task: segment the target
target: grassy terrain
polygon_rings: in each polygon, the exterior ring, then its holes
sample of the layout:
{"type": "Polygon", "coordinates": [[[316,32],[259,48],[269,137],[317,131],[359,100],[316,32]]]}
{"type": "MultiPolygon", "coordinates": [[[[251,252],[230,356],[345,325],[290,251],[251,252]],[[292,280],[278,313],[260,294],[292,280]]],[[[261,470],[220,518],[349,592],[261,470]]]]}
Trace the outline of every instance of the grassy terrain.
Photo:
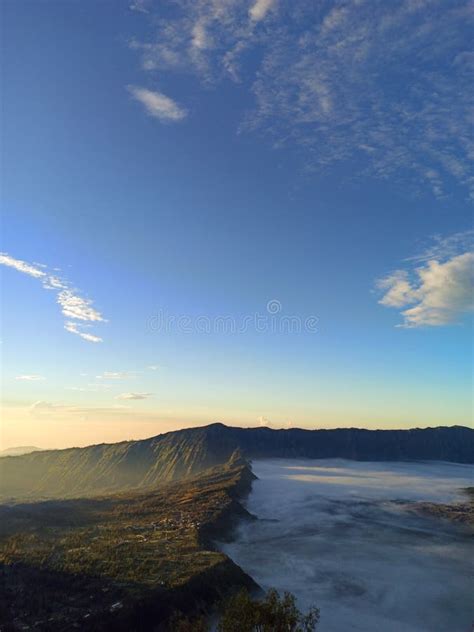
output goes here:
{"type": "Polygon", "coordinates": [[[0,621],[3,629],[71,630],[75,625],[81,629],[166,629],[166,620],[174,609],[185,611],[205,610],[230,590],[243,586],[254,588],[253,582],[224,555],[213,549],[212,537],[225,537],[236,520],[247,515],[238,499],[249,490],[253,476],[247,463],[239,458],[234,458],[226,464],[187,481],[170,483],[154,490],[88,499],[51,501],[0,507],[0,621]]]}

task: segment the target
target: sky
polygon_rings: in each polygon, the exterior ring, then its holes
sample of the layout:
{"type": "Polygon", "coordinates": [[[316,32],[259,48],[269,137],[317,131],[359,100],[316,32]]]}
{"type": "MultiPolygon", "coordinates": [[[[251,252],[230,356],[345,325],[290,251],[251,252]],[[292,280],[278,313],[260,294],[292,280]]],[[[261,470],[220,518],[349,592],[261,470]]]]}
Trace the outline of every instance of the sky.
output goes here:
{"type": "Polygon", "coordinates": [[[219,421],[241,426],[406,428],[472,423],[473,201],[474,195],[472,116],[474,54],[470,40],[474,11],[468,0],[330,0],[188,0],[114,2],[5,0],[2,4],[1,295],[2,418],[0,448],[22,445],[54,448],[148,437],[177,428],[219,421]]]}

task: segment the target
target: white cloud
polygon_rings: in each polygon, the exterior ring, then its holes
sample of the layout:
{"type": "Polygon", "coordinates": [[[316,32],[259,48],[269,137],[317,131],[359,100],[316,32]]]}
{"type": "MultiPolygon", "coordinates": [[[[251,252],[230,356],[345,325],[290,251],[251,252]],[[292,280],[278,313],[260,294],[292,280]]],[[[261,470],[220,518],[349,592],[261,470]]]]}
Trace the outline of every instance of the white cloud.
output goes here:
{"type": "Polygon", "coordinates": [[[275,3],[275,0],[256,0],[255,2],[249,10],[249,15],[252,20],[257,22],[263,19],[275,3]]]}
{"type": "Polygon", "coordinates": [[[416,298],[416,292],[412,286],[410,281],[408,272],[405,270],[398,270],[378,281],[377,286],[380,290],[386,290],[386,292],[380,301],[380,304],[390,307],[402,307],[411,302],[416,298]]]}
{"type": "Polygon", "coordinates": [[[16,380],[25,381],[41,381],[46,379],[43,376],[39,375],[21,375],[15,377],[16,380]]]}
{"type": "Polygon", "coordinates": [[[102,374],[95,377],[98,379],[105,379],[122,380],[136,377],[136,373],[134,372],[123,371],[119,372],[106,371],[102,374]]]}
{"type": "Polygon", "coordinates": [[[236,77],[234,68],[237,64],[236,58],[245,48],[245,40],[251,38],[258,16],[263,16],[274,2],[265,1],[254,2],[256,19],[250,17],[248,5],[240,0],[197,0],[189,4],[183,0],[176,0],[177,10],[174,17],[158,18],[156,36],[150,41],[131,40],[130,47],[142,53],[142,66],[144,70],[179,70],[188,73],[196,73],[207,83],[214,83],[217,74],[221,77],[228,73],[236,77]]]}
{"type": "MultiPolygon", "coordinates": [[[[449,253],[443,260],[432,259],[424,260],[424,264],[411,271],[399,270],[379,280],[376,287],[383,292],[379,303],[385,306],[400,309],[403,320],[402,327],[413,328],[424,326],[440,326],[458,323],[463,315],[474,312],[474,252],[465,252],[453,255],[451,249],[452,244],[448,239],[449,253]]],[[[440,248],[435,248],[433,252],[441,254],[440,248]]]]}
{"type": "Polygon", "coordinates": [[[259,416],[257,419],[257,421],[261,427],[269,427],[271,424],[270,420],[264,416],[259,416]]]}
{"type": "Polygon", "coordinates": [[[83,387],[76,386],[66,387],[66,390],[76,391],[83,392],[102,392],[111,388],[109,384],[100,384],[93,383],[83,387]]]}
{"type": "Polygon", "coordinates": [[[65,322],[64,328],[69,332],[77,335],[87,341],[95,343],[102,342],[103,339],[95,335],[82,331],[81,330],[81,325],[77,323],[71,322],[65,322]]]}
{"type": "Polygon", "coordinates": [[[171,98],[159,92],[146,89],[134,86],[128,86],[129,91],[135,100],[139,101],[143,105],[150,116],[157,118],[163,121],[179,121],[183,119],[187,116],[187,111],[181,107],[171,98]]]}
{"type": "Polygon", "coordinates": [[[199,21],[193,26],[192,33],[192,44],[195,48],[200,49],[205,49],[212,45],[206,32],[205,21],[199,21]]]}
{"type": "Polygon", "coordinates": [[[46,277],[46,273],[42,270],[38,269],[41,264],[32,265],[22,260],[16,259],[12,257],[5,253],[0,253],[0,264],[13,268],[20,272],[24,273],[31,276],[35,278],[42,278],[46,277]]]}
{"type": "Polygon", "coordinates": [[[62,309],[62,313],[69,318],[73,318],[85,321],[104,321],[103,317],[97,310],[92,307],[92,301],[81,297],[69,290],[62,290],[58,295],[58,302],[62,309]]]}
{"type": "Polygon", "coordinates": [[[154,371],[160,370],[161,367],[158,365],[151,365],[147,367],[149,368],[147,369],[154,371]]]}
{"type": "MultiPolygon", "coordinates": [[[[474,190],[471,92],[466,89],[473,66],[472,43],[472,8],[470,0],[454,0],[442,9],[440,1],[384,0],[301,0],[249,0],[246,4],[240,0],[174,0],[175,10],[170,11],[158,2],[149,7],[155,35],[145,41],[132,40],[131,47],[142,54],[142,69],[194,74],[205,84],[214,86],[228,78],[241,82],[242,90],[249,90],[256,106],[243,113],[242,131],[264,133],[275,147],[289,146],[298,148],[305,167],[309,172],[322,173],[334,164],[350,161],[352,174],[396,181],[417,192],[423,186],[439,198],[444,198],[455,182],[474,197],[474,190]],[[271,28],[263,28],[271,15],[271,28]]],[[[144,92],[142,101],[152,115],[161,116],[162,103],[155,104],[144,92]]]]}
{"type": "Polygon", "coordinates": [[[136,392],[132,392],[130,393],[123,393],[117,396],[115,399],[122,400],[143,400],[148,398],[152,396],[153,395],[152,393],[142,392],[134,393],[136,392]]]}
{"type": "Polygon", "coordinates": [[[53,289],[51,290],[65,289],[68,287],[67,286],[62,280],[55,276],[49,276],[47,280],[42,286],[46,289],[53,289]]]}
{"type": "MultiPolygon", "coordinates": [[[[40,280],[44,289],[51,290],[58,292],[57,297],[57,301],[61,308],[63,315],[69,318],[76,319],[87,322],[95,322],[93,321],[105,322],[105,320],[100,312],[92,306],[92,300],[81,297],[77,290],[72,289],[67,281],[59,277],[55,274],[50,274],[44,270],[48,267],[39,263],[31,264],[20,259],[16,259],[5,253],[0,253],[0,264],[17,270],[18,271],[40,280]]],[[[102,338],[87,332],[81,331],[81,325],[70,321],[65,323],[64,328],[69,332],[77,335],[89,342],[102,342],[102,338]]]]}

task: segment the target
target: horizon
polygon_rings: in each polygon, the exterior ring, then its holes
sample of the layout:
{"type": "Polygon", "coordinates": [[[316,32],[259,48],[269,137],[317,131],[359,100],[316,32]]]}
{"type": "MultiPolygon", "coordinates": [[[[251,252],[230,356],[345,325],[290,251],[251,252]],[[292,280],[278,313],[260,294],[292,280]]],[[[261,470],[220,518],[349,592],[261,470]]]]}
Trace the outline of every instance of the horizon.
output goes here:
{"type": "Polygon", "coordinates": [[[217,419],[230,426],[315,429],[360,428],[375,430],[455,426],[474,427],[472,393],[474,237],[472,218],[473,182],[470,72],[473,66],[471,22],[473,14],[469,0],[438,3],[329,1],[247,0],[160,3],[153,0],[121,0],[111,3],[50,1],[46,3],[3,2],[2,75],[3,80],[1,193],[2,227],[0,262],[2,293],[0,449],[31,445],[55,449],[144,439],[187,427],[208,425],[217,419]]]}
{"type": "Polygon", "coordinates": [[[148,436],[126,439],[110,442],[104,441],[104,442],[81,445],[73,445],[57,447],[44,447],[37,445],[17,445],[0,448],[0,453],[11,449],[34,448],[34,451],[50,451],[74,449],[78,449],[106,445],[112,445],[120,443],[126,443],[151,440],[160,436],[176,432],[206,428],[213,426],[222,426],[226,428],[235,428],[245,430],[260,430],[283,431],[300,430],[312,432],[313,431],[338,431],[342,430],[369,431],[373,432],[380,431],[415,431],[432,430],[454,428],[473,430],[473,428],[463,425],[446,425],[434,426],[398,428],[370,428],[346,426],[342,426],[330,428],[322,427],[317,427],[307,428],[299,426],[283,427],[277,427],[266,425],[243,426],[234,424],[227,424],[217,421],[201,425],[191,426],[185,426],[161,432],[157,434],[148,436]]]}

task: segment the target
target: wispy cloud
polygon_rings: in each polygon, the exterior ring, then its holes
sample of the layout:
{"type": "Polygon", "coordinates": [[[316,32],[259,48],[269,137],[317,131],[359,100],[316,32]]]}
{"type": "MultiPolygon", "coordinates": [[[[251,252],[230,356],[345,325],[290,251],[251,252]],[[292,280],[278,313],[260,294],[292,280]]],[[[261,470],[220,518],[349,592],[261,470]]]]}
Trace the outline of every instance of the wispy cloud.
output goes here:
{"type": "Polygon", "coordinates": [[[171,121],[176,122],[185,118],[188,112],[176,103],[173,99],[159,92],[149,90],[144,88],[133,86],[128,86],[128,89],[134,99],[141,103],[145,108],[148,114],[163,121],[171,121]]]}
{"type": "Polygon", "coordinates": [[[96,309],[92,307],[92,300],[85,299],[69,290],[63,290],[58,295],[58,302],[62,309],[62,313],[67,317],[87,321],[103,321],[103,317],[96,309]]]}
{"type": "Polygon", "coordinates": [[[85,332],[80,329],[81,325],[75,322],[67,321],[64,326],[65,330],[71,333],[73,333],[79,336],[85,340],[91,342],[96,343],[101,342],[104,340],[97,336],[90,333],[85,332]]]}
{"type": "Polygon", "coordinates": [[[49,402],[42,400],[40,400],[35,402],[31,405],[29,409],[30,413],[34,414],[39,413],[49,412],[58,407],[53,404],[49,402]]]}
{"type": "Polygon", "coordinates": [[[470,251],[474,251],[474,229],[465,231],[446,236],[436,235],[432,237],[429,244],[425,245],[421,253],[407,259],[408,262],[421,263],[427,262],[433,260],[445,261],[452,257],[457,256],[458,254],[470,251]]]}
{"type": "Polygon", "coordinates": [[[101,374],[96,376],[97,379],[116,380],[123,380],[133,378],[136,376],[136,372],[126,371],[106,371],[101,374]]]}
{"type": "Polygon", "coordinates": [[[257,22],[265,18],[266,15],[269,11],[275,4],[275,0],[256,0],[249,10],[249,15],[251,19],[257,22]]]}
{"type": "MultiPolygon", "coordinates": [[[[277,147],[285,145],[300,148],[305,167],[310,171],[321,172],[338,163],[351,161],[353,173],[396,179],[413,188],[428,187],[437,198],[444,198],[455,183],[474,195],[471,89],[474,58],[471,45],[473,12],[471,0],[454,0],[447,4],[437,0],[372,0],[328,0],[295,2],[291,0],[225,0],[175,0],[173,11],[158,2],[147,5],[156,35],[146,41],[133,39],[130,46],[141,53],[143,69],[149,71],[193,73],[205,83],[217,84],[228,77],[241,83],[242,89],[253,94],[255,106],[244,117],[241,130],[262,132],[277,147]]],[[[181,119],[182,108],[154,98],[146,92],[138,95],[151,114],[159,116],[162,109],[181,119]]]]}
{"type": "Polygon", "coordinates": [[[384,306],[400,309],[403,320],[402,327],[411,328],[423,326],[440,326],[458,323],[462,316],[474,312],[474,251],[453,254],[454,243],[465,243],[458,234],[455,240],[449,238],[444,240],[439,239],[431,251],[428,249],[423,256],[414,260],[423,263],[414,269],[400,269],[377,281],[377,288],[383,293],[379,303],[384,306]]]}
{"type": "Polygon", "coordinates": [[[42,381],[46,378],[40,375],[19,375],[21,376],[16,376],[15,379],[21,381],[42,381]]]}
{"type": "Polygon", "coordinates": [[[81,296],[78,290],[74,289],[70,286],[69,282],[61,278],[56,274],[52,274],[47,271],[47,266],[37,263],[31,264],[22,260],[14,258],[5,253],[0,253],[0,264],[14,269],[29,276],[40,280],[44,289],[49,290],[57,291],[57,301],[61,308],[62,314],[69,319],[76,319],[84,322],[78,323],[71,321],[67,321],[63,327],[69,332],[73,333],[90,342],[101,342],[102,338],[92,334],[83,331],[84,323],[91,322],[105,322],[105,320],[100,312],[92,306],[92,301],[81,296]]]}
{"type": "Polygon", "coordinates": [[[96,416],[105,415],[114,415],[119,414],[128,410],[127,406],[118,404],[106,407],[96,407],[74,406],[42,400],[40,400],[33,403],[28,409],[29,413],[32,417],[42,419],[53,416],[57,418],[71,415],[75,416],[80,415],[86,420],[90,415],[96,416]]]}
{"type": "Polygon", "coordinates": [[[92,383],[85,386],[74,386],[66,387],[66,391],[67,390],[82,392],[102,392],[111,388],[109,384],[96,383],[92,383]]]}
{"type": "Polygon", "coordinates": [[[20,272],[24,273],[35,278],[43,278],[47,277],[46,272],[39,268],[43,264],[37,264],[33,265],[19,259],[16,259],[5,253],[0,253],[0,264],[13,268],[20,272]]]}
{"type": "Polygon", "coordinates": [[[129,6],[130,10],[139,12],[144,13],[149,13],[147,6],[151,3],[147,0],[134,0],[129,6]]]}
{"type": "Polygon", "coordinates": [[[144,392],[131,392],[129,393],[123,393],[117,396],[116,399],[119,400],[143,400],[148,398],[152,396],[153,395],[152,393],[144,392]]]}

